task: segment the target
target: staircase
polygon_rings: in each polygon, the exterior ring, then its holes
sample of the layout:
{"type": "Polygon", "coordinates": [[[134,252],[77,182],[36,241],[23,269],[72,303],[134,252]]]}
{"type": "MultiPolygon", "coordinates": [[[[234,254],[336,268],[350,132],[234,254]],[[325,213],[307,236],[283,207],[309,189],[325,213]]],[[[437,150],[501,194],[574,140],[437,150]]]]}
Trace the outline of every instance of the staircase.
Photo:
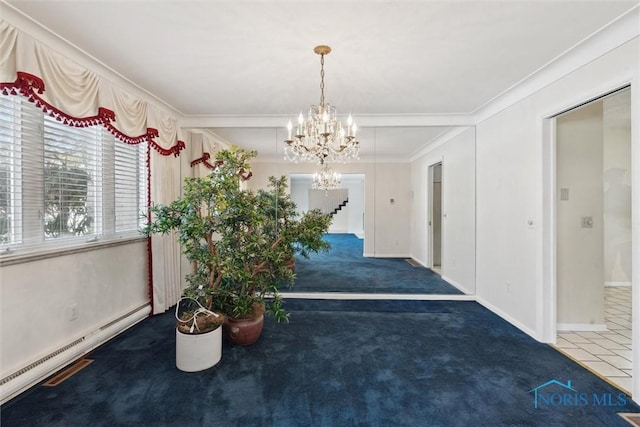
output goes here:
{"type": "Polygon", "coordinates": [[[338,205],[331,213],[332,216],[337,214],[342,208],[346,206],[349,200],[348,198],[347,198],[338,205]]]}
{"type": "Polygon", "coordinates": [[[348,193],[348,189],[322,190],[314,190],[312,188],[309,192],[309,210],[318,209],[326,214],[336,215],[342,208],[346,206],[349,200],[348,193]]]}

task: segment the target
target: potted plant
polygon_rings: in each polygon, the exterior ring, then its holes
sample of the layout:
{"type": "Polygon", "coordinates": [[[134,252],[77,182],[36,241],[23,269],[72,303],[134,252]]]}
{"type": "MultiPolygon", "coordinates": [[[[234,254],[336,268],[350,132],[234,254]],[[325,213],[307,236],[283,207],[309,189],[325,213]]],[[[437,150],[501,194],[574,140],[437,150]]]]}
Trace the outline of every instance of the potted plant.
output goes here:
{"type": "Polygon", "coordinates": [[[208,176],[200,178],[186,178],[183,195],[169,205],[156,205],[151,207],[153,218],[144,230],[147,234],[177,230],[183,253],[192,262],[193,270],[187,277],[187,286],[183,294],[199,303],[202,308],[215,313],[224,313],[227,317],[225,326],[229,339],[235,344],[251,344],[260,336],[265,311],[272,314],[278,322],[289,319],[277,289],[284,284],[292,285],[295,275],[287,263],[292,253],[292,245],[310,249],[315,248],[328,228],[330,219],[325,220],[326,225],[323,230],[315,212],[307,220],[304,214],[299,220],[289,215],[285,223],[274,211],[274,197],[243,189],[241,184],[251,177],[249,161],[257,153],[233,147],[219,151],[216,156],[216,166],[208,176]]]}
{"type": "Polygon", "coordinates": [[[176,364],[179,369],[186,371],[197,371],[213,366],[220,360],[222,349],[222,325],[227,319],[222,312],[215,310],[214,305],[222,278],[223,261],[214,240],[218,229],[216,218],[220,207],[220,197],[221,187],[231,187],[229,181],[237,181],[237,175],[232,179],[219,173],[215,178],[185,178],[183,196],[168,205],[157,204],[150,207],[150,215],[151,219],[141,231],[145,234],[177,232],[179,242],[183,253],[193,266],[192,272],[186,276],[187,285],[183,292],[183,297],[176,306],[176,364]]]}
{"type": "Polygon", "coordinates": [[[203,307],[198,300],[183,296],[176,306],[176,317],[177,321],[176,334],[176,366],[181,370],[187,372],[194,372],[204,370],[216,365],[222,358],[222,326],[226,320],[226,316],[221,313],[216,313],[203,307]]]}

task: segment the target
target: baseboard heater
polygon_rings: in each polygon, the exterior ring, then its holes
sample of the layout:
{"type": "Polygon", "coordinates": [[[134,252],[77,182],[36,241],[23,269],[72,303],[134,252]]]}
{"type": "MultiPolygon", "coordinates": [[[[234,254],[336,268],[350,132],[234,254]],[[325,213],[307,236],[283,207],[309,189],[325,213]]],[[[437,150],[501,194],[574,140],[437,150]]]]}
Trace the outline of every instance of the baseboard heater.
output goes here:
{"type": "Polygon", "coordinates": [[[150,304],[144,304],[77,339],[10,374],[0,380],[0,405],[4,403],[37,384],[65,366],[88,353],[102,344],[149,316],[151,309],[150,304]]]}

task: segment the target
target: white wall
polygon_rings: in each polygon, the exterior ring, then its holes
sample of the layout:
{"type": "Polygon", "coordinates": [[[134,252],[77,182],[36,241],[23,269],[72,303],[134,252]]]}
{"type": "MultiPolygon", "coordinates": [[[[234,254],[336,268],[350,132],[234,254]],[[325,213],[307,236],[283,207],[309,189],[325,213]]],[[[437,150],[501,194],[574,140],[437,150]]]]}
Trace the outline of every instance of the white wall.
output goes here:
{"type": "MultiPolygon", "coordinates": [[[[354,163],[335,165],[334,169],[344,176],[350,174],[360,174],[364,176],[364,232],[365,236],[364,251],[365,256],[386,257],[408,257],[410,253],[410,220],[411,210],[410,169],[406,163],[376,163],[352,162],[354,163]],[[395,201],[393,205],[388,202],[392,197],[395,201]]],[[[266,187],[270,175],[276,176],[296,174],[313,174],[317,169],[317,165],[310,164],[255,162],[252,165],[253,176],[249,182],[249,188],[255,190],[266,187]]]]}
{"type": "Polygon", "coordinates": [[[441,266],[443,278],[469,294],[475,293],[475,137],[474,127],[463,130],[451,139],[434,147],[425,154],[413,161],[411,165],[411,176],[413,192],[412,223],[411,235],[413,236],[411,250],[412,257],[424,265],[429,266],[431,257],[429,253],[428,233],[429,167],[439,162],[443,163],[442,192],[442,243],[441,266]]]}
{"type": "MultiPolygon", "coordinates": [[[[547,249],[553,225],[545,223],[546,229],[542,228],[543,216],[547,222],[550,187],[544,185],[549,181],[553,161],[547,161],[549,146],[545,145],[544,118],[623,85],[637,78],[638,70],[638,37],[585,64],[582,57],[575,57],[574,71],[543,86],[533,93],[500,110],[492,111],[477,124],[477,266],[476,293],[479,301],[535,337],[550,340],[548,325],[552,313],[544,312],[554,302],[548,298],[553,294],[548,281],[553,267],[548,265],[551,251],[547,249]]],[[[639,100],[634,98],[632,102],[632,111],[639,111],[639,100]]],[[[637,173],[634,186],[640,186],[637,173]]]]}
{"type": "Polygon", "coordinates": [[[0,379],[46,355],[101,327],[136,308],[149,303],[147,254],[146,238],[135,242],[53,257],[36,261],[5,265],[1,269],[2,285],[0,289],[0,335],[2,339],[0,350],[0,379]],[[68,313],[69,307],[75,305],[78,317],[74,320],[69,320],[68,313]]]}
{"type": "Polygon", "coordinates": [[[309,189],[311,188],[313,180],[311,175],[299,175],[295,177],[290,177],[290,187],[289,187],[291,199],[296,205],[298,215],[309,210],[309,189]]]}
{"type": "Polygon", "coordinates": [[[362,236],[364,232],[364,211],[365,183],[364,176],[356,174],[343,174],[341,186],[349,190],[349,202],[338,215],[343,215],[347,217],[346,220],[348,225],[347,232],[362,236]]]}

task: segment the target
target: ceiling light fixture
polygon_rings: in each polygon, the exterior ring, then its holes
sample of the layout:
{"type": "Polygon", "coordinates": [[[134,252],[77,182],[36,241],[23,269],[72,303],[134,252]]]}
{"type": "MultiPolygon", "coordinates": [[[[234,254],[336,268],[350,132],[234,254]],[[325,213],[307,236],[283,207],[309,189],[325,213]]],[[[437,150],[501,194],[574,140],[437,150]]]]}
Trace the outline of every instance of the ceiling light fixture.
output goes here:
{"type": "Polygon", "coordinates": [[[322,165],[327,160],[345,162],[358,159],[359,143],[356,138],[357,127],[350,114],[345,127],[338,119],[335,107],[325,102],[324,91],[324,56],[329,54],[332,49],[328,46],[321,45],[314,48],[314,52],[321,56],[321,81],[320,85],[321,93],[319,105],[311,105],[306,120],[301,112],[298,118],[298,123],[293,136],[293,124],[290,119],[287,126],[288,132],[288,137],[285,141],[285,159],[293,161],[315,161],[322,165]]]}
{"type": "Polygon", "coordinates": [[[341,182],[341,175],[336,172],[331,170],[328,164],[324,164],[324,165],[320,172],[315,173],[313,177],[312,189],[329,191],[327,190],[339,189],[341,182]]]}

